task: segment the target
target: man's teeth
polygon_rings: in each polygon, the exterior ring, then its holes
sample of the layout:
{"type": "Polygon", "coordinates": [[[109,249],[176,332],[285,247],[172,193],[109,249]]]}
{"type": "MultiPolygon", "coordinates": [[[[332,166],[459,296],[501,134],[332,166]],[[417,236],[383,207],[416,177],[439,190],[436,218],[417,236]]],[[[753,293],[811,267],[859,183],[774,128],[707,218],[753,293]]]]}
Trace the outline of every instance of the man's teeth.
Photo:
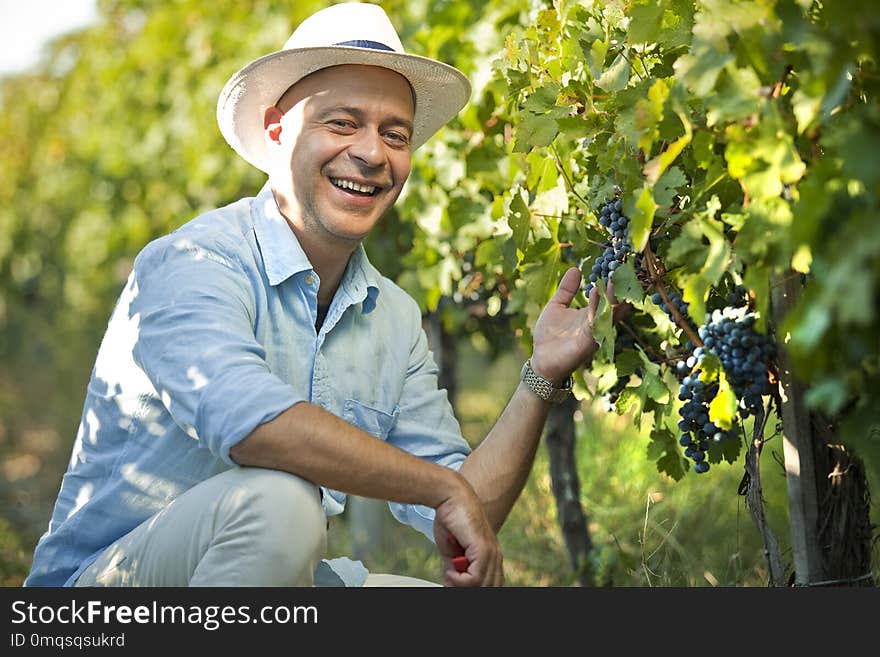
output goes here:
{"type": "Polygon", "coordinates": [[[357,183],[348,180],[331,178],[331,182],[338,187],[368,194],[373,194],[377,188],[374,186],[361,185],[357,183]]]}

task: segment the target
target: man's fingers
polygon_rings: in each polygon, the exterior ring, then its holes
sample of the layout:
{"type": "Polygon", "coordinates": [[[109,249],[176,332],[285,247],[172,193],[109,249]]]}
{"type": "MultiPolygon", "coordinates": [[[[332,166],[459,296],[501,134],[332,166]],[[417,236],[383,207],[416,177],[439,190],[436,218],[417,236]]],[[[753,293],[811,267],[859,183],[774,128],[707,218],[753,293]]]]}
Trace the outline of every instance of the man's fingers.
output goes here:
{"type": "Polygon", "coordinates": [[[562,278],[558,288],[551,301],[566,306],[570,304],[579,290],[581,281],[581,271],[576,267],[571,267],[565,273],[562,278]]]}
{"type": "Polygon", "coordinates": [[[598,308],[599,302],[599,294],[597,286],[593,286],[589,293],[587,309],[587,318],[590,329],[592,330],[593,325],[598,308]]]}
{"type": "Polygon", "coordinates": [[[617,304],[618,302],[614,292],[614,286],[613,281],[609,280],[606,286],[606,298],[612,306],[617,304]]]}

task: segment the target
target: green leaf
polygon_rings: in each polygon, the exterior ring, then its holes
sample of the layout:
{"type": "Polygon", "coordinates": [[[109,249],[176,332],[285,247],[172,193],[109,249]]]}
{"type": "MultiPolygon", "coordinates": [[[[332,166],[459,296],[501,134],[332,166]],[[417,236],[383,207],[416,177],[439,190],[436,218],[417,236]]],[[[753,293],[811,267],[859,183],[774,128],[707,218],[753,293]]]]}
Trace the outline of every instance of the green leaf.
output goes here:
{"type": "Polygon", "coordinates": [[[619,377],[624,375],[619,373],[614,363],[605,361],[598,360],[593,363],[590,369],[590,373],[596,378],[596,388],[598,393],[604,393],[611,389],[617,382],[619,377]]]}
{"type": "MultiPolygon", "coordinates": [[[[595,39],[589,47],[584,49],[591,74],[594,79],[600,77],[604,68],[604,64],[608,49],[609,44],[607,40],[595,39]]],[[[586,45],[582,43],[582,46],[586,45]]]]}
{"type": "Polygon", "coordinates": [[[674,65],[677,76],[697,97],[704,97],[710,94],[722,69],[733,58],[732,54],[720,51],[712,47],[699,47],[696,52],[680,57],[674,65]]]}
{"type": "Polygon", "coordinates": [[[643,362],[642,356],[637,352],[630,349],[621,351],[617,356],[615,361],[616,367],[616,374],[621,377],[630,375],[635,373],[638,368],[640,368],[643,362]]]}
{"type": "Polygon", "coordinates": [[[692,131],[691,124],[683,114],[679,112],[679,116],[685,129],[685,134],[681,137],[668,145],[664,151],[644,165],[643,171],[648,183],[655,184],[661,175],[678,156],[686,146],[690,143],[692,136],[692,131]]]}
{"type": "Polygon", "coordinates": [[[530,232],[531,220],[530,212],[523,195],[522,189],[514,194],[511,200],[508,215],[508,224],[513,232],[514,241],[518,249],[524,252],[527,247],[530,232]]]}
{"type": "Polygon", "coordinates": [[[618,267],[613,274],[613,284],[615,297],[620,301],[642,301],[645,295],[643,290],[636,276],[631,260],[627,260],[624,264],[618,267]]]}
{"type": "Polygon", "coordinates": [[[602,359],[608,361],[613,361],[614,357],[614,343],[616,332],[612,320],[612,313],[611,306],[606,299],[604,285],[600,282],[597,286],[599,289],[599,303],[593,325],[593,336],[599,346],[597,356],[602,359]]]}
{"type": "Polygon", "coordinates": [[[692,319],[699,325],[706,314],[705,307],[705,302],[710,286],[709,282],[700,274],[694,275],[687,275],[683,277],[684,281],[682,297],[689,307],[688,311],[692,319]]]}
{"type": "Polygon", "coordinates": [[[705,261],[704,253],[705,249],[702,240],[702,232],[698,222],[690,221],[685,223],[679,235],[673,239],[669,246],[667,258],[670,265],[685,264],[690,268],[699,268],[705,261]]]}
{"type": "Polygon", "coordinates": [[[631,67],[626,54],[626,47],[617,56],[610,66],[602,72],[601,76],[595,81],[595,85],[607,92],[616,92],[625,88],[629,80],[631,67]]]}
{"type": "Polygon", "coordinates": [[[670,391],[659,375],[644,372],[643,383],[646,397],[655,401],[661,404],[668,404],[671,398],[670,391]]]}
{"type": "Polygon", "coordinates": [[[630,235],[635,251],[640,252],[644,249],[649,237],[653,221],[656,205],[654,201],[652,189],[650,186],[645,186],[638,190],[634,191],[633,195],[635,199],[634,206],[634,211],[631,216],[630,235]]]}
{"type": "Polygon", "coordinates": [[[558,132],[557,122],[551,117],[544,115],[527,115],[517,124],[514,152],[528,152],[531,148],[548,146],[553,140],[558,132]]]}
{"type": "Polygon", "coordinates": [[[702,372],[701,380],[708,382],[717,381],[723,373],[722,365],[720,360],[714,353],[708,352],[699,366],[699,367],[702,372]]]}
{"type": "Polygon", "coordinates": [[[616,409],[619,415],[632,414],[635,418],[640,416],[645,403],[645,394],[643,389],[634,387],[626,387],[620,393],[615,404],[616,409]]]}
{"type": "Polygon", "coordinates": [[[715,141],[713,136],[710,132],[703,130],[699,130],[696,134],[693,140],[693,145],[692,150],[697,166],[703,169],[708,169],[710,165],[716,158],[713,149],[715,141]]]}
{"type": "Polygon", "coordinates": [[[663,3],[655,2],[639,2],[630,8],[628,15],[630,19],[627,34],[628,40],[632,43],[639,44],[643,43],[654,42],[660,27],[664,11],[663,3]]]}
{"type": "Polygon", "coordinates": [[[480,243],[476,249],[474,262],[477,267],[490,267],[495,265],[503,258],[500,246],[496,239],[487,239],[480,243]]]}
{"type": "Polygon", "coordinates": [[[546,239],[532,245],[525,257],[526,262],[522,269],[522,276],[525,282],[528,299],[542,306],[548,301],[557,288],[563,272],[568,268],[568,264],[562,263],[560,246],[552,240],[546,239]]]}
{"type": "Polygon", "coordinates": [[[653,193],[655,202],[662,207],[668,207],[672,205],[674,197],[678,194],[679,190],[686,185],[687,179],[680,167],[674,166],[666,170],[660,177],[654,187],[653,193]]]}
{"type": "Polygon", "coordinates": [[[678,482],[687,472],[687,465],[680,452],[680,448],[676,439],[672,432],[664,428],[655,427],[651,433],[651,439],[647,447],[647,458],[656,459],[657,471],[667,475],[678,482]]]}
{"type": "Polygon", "coordinates": [[[560,183],[559,176],[555,160],[549,156],[545,156],[541,172],[540,179],[535,190],[538,195],[558,187],[560,183]]]}
{"type": "Polygon", "coordinates": [[[555,107],[557,99],[561,90],[561,86],[555,82],[551,82],[536,89],[526,100],[523,105],[523,110],[535,114],[543,114],[549,111],[555,107]]]}
{"type": "Polygon", "coordinates": [[[821,409],[830,416],[837,415],[850,398],[848,389],[844,380],[837,378],[828,378],[812,386],[806,393],[804,399],[807,404],[811,407],[821,409]]]}
{"type": "Polygon", "coordinates": [[[657,43],[664,49],[673,49],[690,41],[694,12],[694,3],[688,0],[642,0],[629,9],[628,15],[630,19],[627,36],[630,43],[647,44],[657,43]]]}
{"type": "Polygon", "coordinates": [[[726,374],[722,371],[719,378],[719,388],[717,393],[709,405],[709,418],[715,425],[725,430],[731,429],[737,410],[737,398],[730,385],[727,379],[726,374]]]}
{"type": "Polygon", "coordinates": [[[707,102],[707,125],[711,127],[720,123],[731,122],[743,119],[758,112],[759,106],[761,82],[758,76],[752,68],[738,68],[732,65],[727,65],[719,78],[715,93],[707,102]]]}

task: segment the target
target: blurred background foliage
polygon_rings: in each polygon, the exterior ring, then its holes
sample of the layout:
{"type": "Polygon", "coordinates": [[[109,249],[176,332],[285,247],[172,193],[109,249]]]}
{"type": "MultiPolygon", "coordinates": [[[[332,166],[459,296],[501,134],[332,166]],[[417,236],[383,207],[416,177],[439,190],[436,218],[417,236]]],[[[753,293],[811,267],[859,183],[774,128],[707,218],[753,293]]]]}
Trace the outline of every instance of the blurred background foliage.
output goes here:
{"type": "MultiPolygon", "coordinates": [[[[215,125],[216,96],[229,76],[248,61],[280,47],[298,22],[327,3],[310,0],[101,0],[98,23],[52,42],[44,63],[33,71],[0,81],[0,558],[0,583],[17,587],[26,575],[33,547],[46,526],[75,435],[90,370],[113,305],[138,251],[151,239],[171,231],[204,210],[255,194],[266,178],[231,152],[215,125]]],[[[457,359],[454,402],[467,439],[476,445],[501,411],[518,378],[523,337],[539,306],[505,288],[504,276],[493,276],[494,262],[517,263],[515,244],[505,235],[488,240],[502,211],[498,199],[520,172],[509,161],[509,88],[499,65],[508,36],[534,21],[534,10],[554,4],[522,0],[388,0],[381,3],[396,22],[409,51],[449,61],[466,72],[474,84],[474,100],[457,121],[417,153],[413,174],[399,203],[366,243],[373,263],[412,293],[455,339],[457,359]]],[[[583,505],[589,520],[598,583],[620,586],[763,586],[768,581],[761,543],[737,490],[743,465],[716,465],[711,480],[691,476],[674,483],[647,456],[648,437],[632,415],[614,415],[585,400],[578,412],[576,452],[583,505]]],[[[509,585],[568,586],[576,583],[556,520],[546,454],[542,448],[524,494],[501,533],[509,585]]],[[[365,538],[347,514],[331,521],[330,555],[354,554],[374,570],[438,579],[439,561],[426,540],[372,505],[381,520],[365,538]]],[[[765,452],[764,489],[770,519],[785,542],[785,480],[778,443],[771,439],[765,452]]],[[[560,265],[557,260],[542,276],[553,280],[560,265]]]]}

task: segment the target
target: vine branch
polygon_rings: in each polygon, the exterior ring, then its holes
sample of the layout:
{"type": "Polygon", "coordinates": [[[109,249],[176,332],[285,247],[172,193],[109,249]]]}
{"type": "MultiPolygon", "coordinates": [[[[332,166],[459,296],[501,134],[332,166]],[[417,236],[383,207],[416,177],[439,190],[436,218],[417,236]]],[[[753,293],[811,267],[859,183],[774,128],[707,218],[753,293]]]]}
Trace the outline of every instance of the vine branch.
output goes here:
{"type": "Polygon", "coordinates": [[[652,282],[661,296],[667,307],[668,311],[672,314],[676,324],[682,329],[695,346],[704,346],[702,341],[686,319],[682,315],[671,301],[665,288],[662,281],[662,275],[658,261],[652,251],[649,243],[645,247],[644,254],[646,263],[647,263],[652,282]]]}
{"type": "Polygon", "coordinates": [[[555,162],[571,192],[586,208],[590,207],[589,203],[575,190],[573,182],[569,177],[558,153],[555,147],[551,143],[550,148],[555,162]]]}

